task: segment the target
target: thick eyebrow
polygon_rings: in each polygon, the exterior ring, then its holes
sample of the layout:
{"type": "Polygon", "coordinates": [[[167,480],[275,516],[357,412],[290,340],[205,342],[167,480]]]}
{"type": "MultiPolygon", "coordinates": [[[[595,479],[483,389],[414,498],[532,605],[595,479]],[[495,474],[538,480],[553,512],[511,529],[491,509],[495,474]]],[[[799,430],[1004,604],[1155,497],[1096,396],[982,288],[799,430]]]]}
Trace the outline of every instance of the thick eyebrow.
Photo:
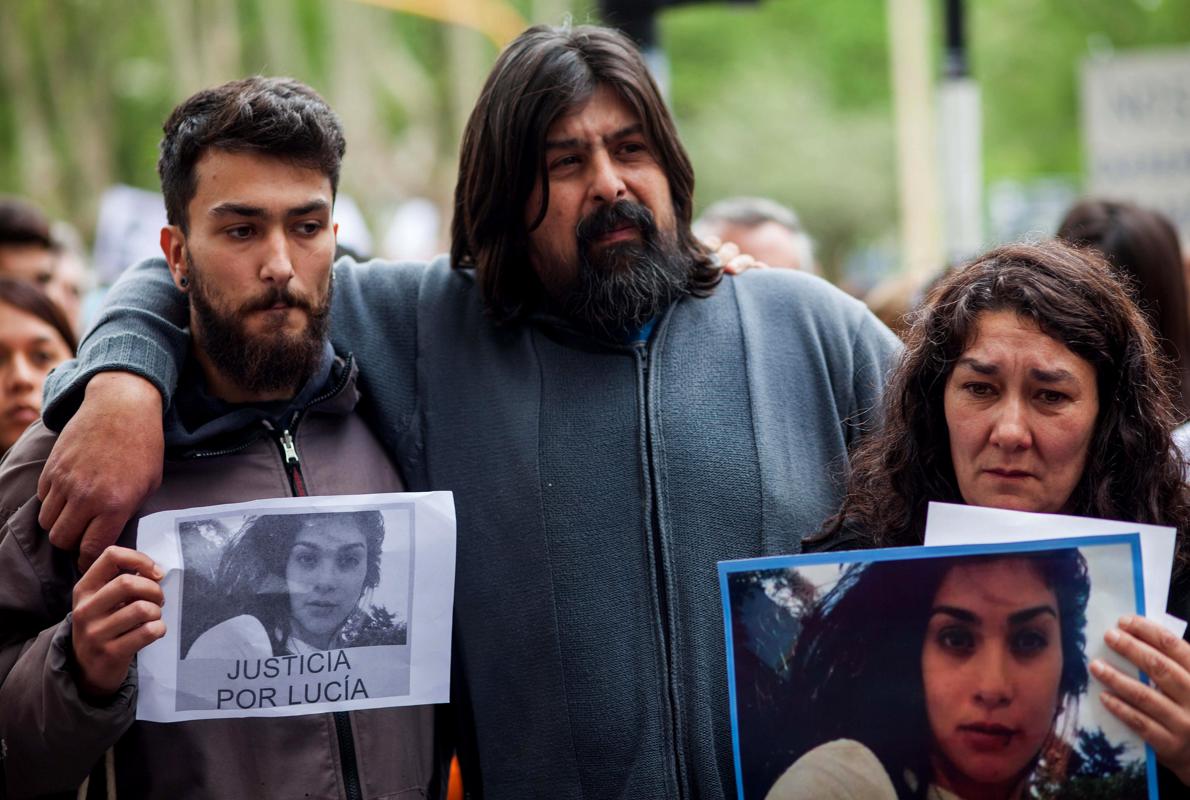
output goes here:
{"type": "MultiPolygon", "coordinates": [[[[1035,380],[1046,383],[1054,383],[1069,380],[1075,380],[1075,376],[1069,371],[1061,368],[1050,370],[1031,368],[1029,372],[1031,377],[1035,380]]],[[[976,373],[989,376],[998,374],[1000,370],[998,365],[979,361],[972,357],[967,356],[961,358],[956,362],[956,366],[966,366],[976,373]]]]}
{"type": "MultiPolygon", "coordinates": [[[[234,216],[252,218],[263,218],[268,216],[267,211],[263,208],[246,204],[233,202],[226,202],[213,207],[208,211],[208,215],[213,217],[234,216]]],[[[284,213],[288,217],[302,216],[317,211],[329,209],[330,205],[327,200],[320,198],[288,210],[284,213]]]]}
{"type": "Polygon", "coordinates": [[[1040,615],[1048,614],[1052,616],[1056,619],[1058,616],[1057,611],[1050,605],[1046,604],[1022,610],[1009,615],[1008,620],[1011,625],[1018,625],[1027,622],[1040,615]]]}
{"type": "Polygon", "coordinates": [[[1043,370],[1034,368],[1030,370],[1030,374],[1036,381],[1052,383],[1067,380],[1074,380],[1074,375],[1066,369],[1043,370]]]}
{"type": "Polygon", "coordinates": [[[231,202],[227,202],[214,206],[208,211],[208,215],[213,217],[230,216],[236,216],[254,218],[260,218],[266,216],[266,211],[262,208],[245,204],[231,202]]]}
{"type": "MultiPolygon", "coordinates": [[[[643,129],[643,123],[637,122],[624,127],[612,133],[602,137],[603,143],[611,143],[641,133],[643,129]]],[[[579,149],[588,147],[586,140],[575,137],[566,139],[546,140],[545,150],[560,149],[579,149]]]]}
{"type": "MultiPolygon", "coordinates": [[[[1012,625],[1017,625],[1027,622],[1040,615],[1047,614],[1057,618],[1057,611],[1050,605],[1046,604],[1021,610],[1009,615],[1008,622],[1012,625]]],[[[979,616],[966,609],[949,606],[936,606],[931,611],[931,615],[942,614],[952,617],[960,621],[975,624],[981,624],[979,616]]]]}
{"type": "Polygon", "coordinates": [[[949,616],[964,622],[979,624],[980,620],[978,616],[969,610],[950,606],[938,606],[931,609],[930,617],[940,614],[949,616]]]}

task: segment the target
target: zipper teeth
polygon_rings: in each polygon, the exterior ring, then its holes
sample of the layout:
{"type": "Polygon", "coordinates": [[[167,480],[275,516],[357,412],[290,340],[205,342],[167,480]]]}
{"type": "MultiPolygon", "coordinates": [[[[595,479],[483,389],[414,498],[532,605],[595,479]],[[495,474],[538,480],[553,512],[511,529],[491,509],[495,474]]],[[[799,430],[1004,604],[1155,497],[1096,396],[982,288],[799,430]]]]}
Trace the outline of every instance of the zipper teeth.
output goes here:
{"type": "MultiPolygon", "coordinates": [[[[360,781],[357,754],[348,712],[337,711],[332,713],[339,752],[344,790],[347,800],[362,800],[363,795],[360,781]]],[[[301,466],[301,458],[296,445],[295,433],[305,410],[316,403],[321,402],[321,397],[333,396],[337,389],[315,399],[294,414],[289,426],[281,430],[276,438],[281,450],[282,459],[294,496],[309,496],[301,466]],[[287,450],[292,450],[292,461],[287,450]]]]}
{"type": "Polygon", "coordinates": [[[635,344],[643,371],[643,393],[645,404],[644,411],[647,441],[648,478],[653,499],[651,511],[655,549],[655,578],[661,608],[662,642],[666,665],[665,686],[670,708],[670,729],[669,734],[677,794],[681,798],[686,796],[682,757],[678,715],[679,699],[675,691],[674,680],[676,644],[672,621],[671,599],[668,591],[670,576],[666,563],[660,513],[657,497],[659,490],[656,459],[651,434],[652,426],[650,396],[651,370],[651,352],[647,341],[635,344]]]}

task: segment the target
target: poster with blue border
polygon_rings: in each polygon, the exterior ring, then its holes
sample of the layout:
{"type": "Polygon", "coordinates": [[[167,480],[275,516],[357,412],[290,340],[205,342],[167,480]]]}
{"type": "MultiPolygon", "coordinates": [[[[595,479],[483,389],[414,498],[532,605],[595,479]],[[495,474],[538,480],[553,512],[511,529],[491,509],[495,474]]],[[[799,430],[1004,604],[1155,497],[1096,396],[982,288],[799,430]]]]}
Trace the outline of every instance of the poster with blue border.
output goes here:
{"type": "Polygon", "coordinates": [[[1087,665],[1097,658],[1142,681],[1146,677],[1105,645],[1103,637],[1121,615],[1146,613],[1139,535],[1132,534],[970,546],[922,547],[784,556],[721,562],[718,567],[724,614],[735,769],[739,800],[829,800],[833,798],[963,800],[981,796],[1049,800],[1110,797],[1125,800],[1157,797],[1155,756],[1142,740],[1107,711],[1098,698],[1102,688],[1087,665]]]}

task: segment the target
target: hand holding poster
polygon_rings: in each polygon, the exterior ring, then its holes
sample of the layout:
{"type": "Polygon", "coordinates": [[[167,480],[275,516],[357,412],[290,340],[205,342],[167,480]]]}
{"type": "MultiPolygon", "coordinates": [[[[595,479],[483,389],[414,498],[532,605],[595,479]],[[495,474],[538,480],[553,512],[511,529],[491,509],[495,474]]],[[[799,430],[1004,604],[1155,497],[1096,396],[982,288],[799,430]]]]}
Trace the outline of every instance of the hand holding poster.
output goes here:
{"type": "Polygon", "coordinates": [[[449,492],[289,498],[158,513],[141,519],[137,545],[163,569],[165,636],[140,652],[137,719],[164,722],[221,717],[278,716],[444,702],[449,699],[450,649],[455,537],[453,502],[449,492]]]}
{"type": "Polygon", "coordinates": [[[1047,798],[1155,798],[1155,760],[1139,738],[1102,709],[1088,663],[1097,657],[1135,676],[1137,672],[1103,646],[1102,634],[1120,615],[1144,613],[1138,536],[1131,534],[1090,539],[963,547],[907,548],[757,559],[719,564],[727,631],[733,737],[740,798],[779,800],[942,798],[949,800],[988,796],[1047,798]]]}

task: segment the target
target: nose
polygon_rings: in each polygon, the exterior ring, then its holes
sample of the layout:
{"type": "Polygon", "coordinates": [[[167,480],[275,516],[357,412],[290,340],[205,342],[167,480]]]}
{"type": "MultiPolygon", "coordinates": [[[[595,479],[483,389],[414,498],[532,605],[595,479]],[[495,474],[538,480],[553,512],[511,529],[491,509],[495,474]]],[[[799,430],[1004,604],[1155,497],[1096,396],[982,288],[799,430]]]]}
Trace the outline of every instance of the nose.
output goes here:
{"type": "Polygon", "coordinates": [[[977,680],[975,684],[974,702],[979,707],[990,710],[1006,706],[1011,703],[1014,695],[1011,672],[1010,655],[1006,649],[989,646],[973,666],[978,671],[977,680]]]}
{"type": "Polygon", "coordinates": [[[627,187],[614,160],[606,150],[600,149],[593,154],[591,161],[592,176],[591,181],[591,195],[594,202],[610,204],[627,197],[627,187]]]}
{"type": "Polygon", "coordinates": [[[1010,397],[1004,399],[999,405],[990,436],[990,443],[1003,450],[1011,452],[1028,449],[1033,444],[1026,404],[1022,398],[1010,397]]]}
{"type": "Polygon", "coordinates": [[[272,230],[264,243],[265,249],[262,255],[260,270],[260,277],[262,281],[284,287],[294,275],[293,263],[290,252],[290,243],[284,230],[272,230]]]}
{"type": "Polygon", "coordinates": [[[37,372],[32,363],[23,354],[17,353],[12,356],[4,372],[3,379],[3,386],[9,394],[18,394],[31,392],[37,387],[37,372]]]}
{"type": "Polygon", "coordinates": [[[337,585],[335,578],[335,568],[332,563],[328,563],[330,559],[322,559],[319,564],[312,577],[312,586],[315,593],[324,595],[333,592],[337,585]]]}

